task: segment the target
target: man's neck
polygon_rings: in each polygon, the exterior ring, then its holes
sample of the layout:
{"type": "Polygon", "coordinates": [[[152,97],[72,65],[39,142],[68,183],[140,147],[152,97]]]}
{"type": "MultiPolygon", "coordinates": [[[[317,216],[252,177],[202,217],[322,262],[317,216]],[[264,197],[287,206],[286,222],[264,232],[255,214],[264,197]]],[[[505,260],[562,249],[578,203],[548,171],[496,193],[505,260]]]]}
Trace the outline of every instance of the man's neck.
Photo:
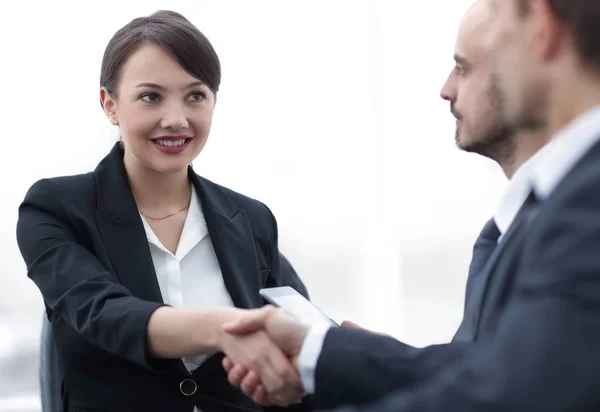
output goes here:
{"type": "Polygon", "coordinates": [[[508,179],[510,180],[516,171],[540,150],[545,144],[549,142],[551,136],[544,130],[540,130],[535,132],[522,132],[515,136],[514,143],[514,153],[504,161],[500,163],[501,168],[508,179]]]}
{"type": "Polygon", "coordinates": [[[553,82],[552,90],[548,97],[549,97],[547,117],[549,119],[547,125],[547,130],[551,137],[555,135],[561,130],[580,116],[591,109],[600,105],[600,74],[591,72],[589,69],[583,69],[579,66],[572,70],[562,70],[553,82]]]}

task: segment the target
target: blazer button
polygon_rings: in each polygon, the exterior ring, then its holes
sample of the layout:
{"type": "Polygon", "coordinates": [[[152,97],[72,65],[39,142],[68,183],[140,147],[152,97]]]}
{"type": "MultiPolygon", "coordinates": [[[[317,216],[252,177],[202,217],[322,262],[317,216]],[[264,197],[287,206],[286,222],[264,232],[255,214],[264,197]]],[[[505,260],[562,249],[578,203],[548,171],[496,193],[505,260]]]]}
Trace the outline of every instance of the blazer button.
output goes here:
{"type": "Polygon", "coordinates": [[[181,381],[180,386],[180,390],[183,395],[187,396],[191,396],[195,394],[197,390],[197,385],[195,381],[191,379],[188,378],[181,381]]]}

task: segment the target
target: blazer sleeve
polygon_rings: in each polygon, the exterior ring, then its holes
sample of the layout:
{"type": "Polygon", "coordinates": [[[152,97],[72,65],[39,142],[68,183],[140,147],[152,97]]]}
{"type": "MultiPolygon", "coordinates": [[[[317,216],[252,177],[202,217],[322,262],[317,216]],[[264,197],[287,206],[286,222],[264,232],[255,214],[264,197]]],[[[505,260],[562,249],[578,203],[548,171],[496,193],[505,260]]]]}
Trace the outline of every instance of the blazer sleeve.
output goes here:
{"type": "Polygon", "coordinates": [[[66,214],[62,203],[52,192],[52,181],[42,180],[32,186],[20,207],[16,233],[19,248],[25,262],[28,276],[40,290],[48,308],[60,316],[76,331],[91,343],[109,352],[152,370],[160,369],[162,360],[151,358],[147,352],[147,326],[151,313],[163,304],[144,301],[132,296],[96,258],[91,252],[80,244],[66,214]]]}
{"type": "MultiPolygon", "coordinates": [[[[579,185],[577,193],[563,198],[562,203],[553,205],[551,210],[533,221],[528,228],[528,236],[521,254],[522,264],[516,278],[508,304],[500,319],[494,336],[489,340],[475,343],[471,352],[459,362],[446,368],[413,390],[402,389],[376,405],[355,410],[379,412],[505,411],[518,412],[586,411],[597,410],[600,402],[600,198],[596,179],[595,184],[579,185]]],[[[350,412],[356,409],[342,409],[338,412],[350,412]]]]}
{"type": "Polygon", "coordinates": [[[346,404],[362,404],[372,402],[400,387],[409,388],[437,373],[442,369],[460,360],[472,347],[472,343],[464,342],[436,345],[423,348],[416,348],[403,343],[393,338],[362,331],[338,327],[333,327],[327,332],[316,369],[315,382],[315,402],[321,408],[330,408],[346,404]]]}

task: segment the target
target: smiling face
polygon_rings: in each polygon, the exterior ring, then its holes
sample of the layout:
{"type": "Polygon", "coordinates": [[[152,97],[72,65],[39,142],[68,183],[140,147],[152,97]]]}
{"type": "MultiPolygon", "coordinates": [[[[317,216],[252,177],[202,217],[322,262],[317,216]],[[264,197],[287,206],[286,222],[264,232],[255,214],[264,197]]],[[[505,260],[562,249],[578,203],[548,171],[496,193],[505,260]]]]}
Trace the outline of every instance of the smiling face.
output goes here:
{"type": "Polygon", "coordinates": [[[215,94],[202,82],[187,72],[167,50],[155,44],[144,44],[129,56],[120,71],[115,96],[111,96],[103,87],[101,91],[101,100],[111,123],[119,127],[125,151],[125,164],[131,167],[139,167],[161,173],[170,174],[184,171],[205,145],[210,131],[215,103],[215,94]]]}

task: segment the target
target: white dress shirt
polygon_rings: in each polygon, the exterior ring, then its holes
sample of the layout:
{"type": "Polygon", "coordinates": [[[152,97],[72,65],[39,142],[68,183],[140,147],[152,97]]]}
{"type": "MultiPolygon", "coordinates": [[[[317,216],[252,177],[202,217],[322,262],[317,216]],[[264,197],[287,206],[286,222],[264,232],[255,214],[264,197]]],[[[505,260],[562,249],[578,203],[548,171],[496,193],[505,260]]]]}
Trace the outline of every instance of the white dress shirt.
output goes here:
{"type": "MultiPolygon", "coordinates": [[[[178,246],[175,254],[171,253],[160,241],[142,215],[142,220],[147,237],[158,282],[164,303],[174,307],[195,307],[234,306],[230,294],[226,288],[217,258],[209,234],[201,206],[195,189],[192,184],[191,201],[178,246]]],[[[182,359],[187,369],[192,372],[213,354],[208,353],[182,359]]]]}
{"type": "MultiPolygon", "coordinates": [[[[584,113],[556,134],[548,144],[541,149],[516,171],[506,188],[502,196],[494,215],[494,219],[501,234],[499,243],[532,190],[540,200],[546,199],[572,168],[600,138],[600,105],[584,113]]],[[[315,325],[309,331],[303,343],[298,360],[299,370],[306,394],[315,394],[315,374],[318,361],[329,325],[315,325]]]]}
{"type": "Polygon", "coordinates": [[[500,243],[521,208],[532,190],[531,181],[531,170],[532,166],[538,158],[543,156],[544,148],[542,148],[518,168],[510,179],[501,196],[495,211],[493,218],[498,228],[500,235],[497,242],[500,243]]]}

